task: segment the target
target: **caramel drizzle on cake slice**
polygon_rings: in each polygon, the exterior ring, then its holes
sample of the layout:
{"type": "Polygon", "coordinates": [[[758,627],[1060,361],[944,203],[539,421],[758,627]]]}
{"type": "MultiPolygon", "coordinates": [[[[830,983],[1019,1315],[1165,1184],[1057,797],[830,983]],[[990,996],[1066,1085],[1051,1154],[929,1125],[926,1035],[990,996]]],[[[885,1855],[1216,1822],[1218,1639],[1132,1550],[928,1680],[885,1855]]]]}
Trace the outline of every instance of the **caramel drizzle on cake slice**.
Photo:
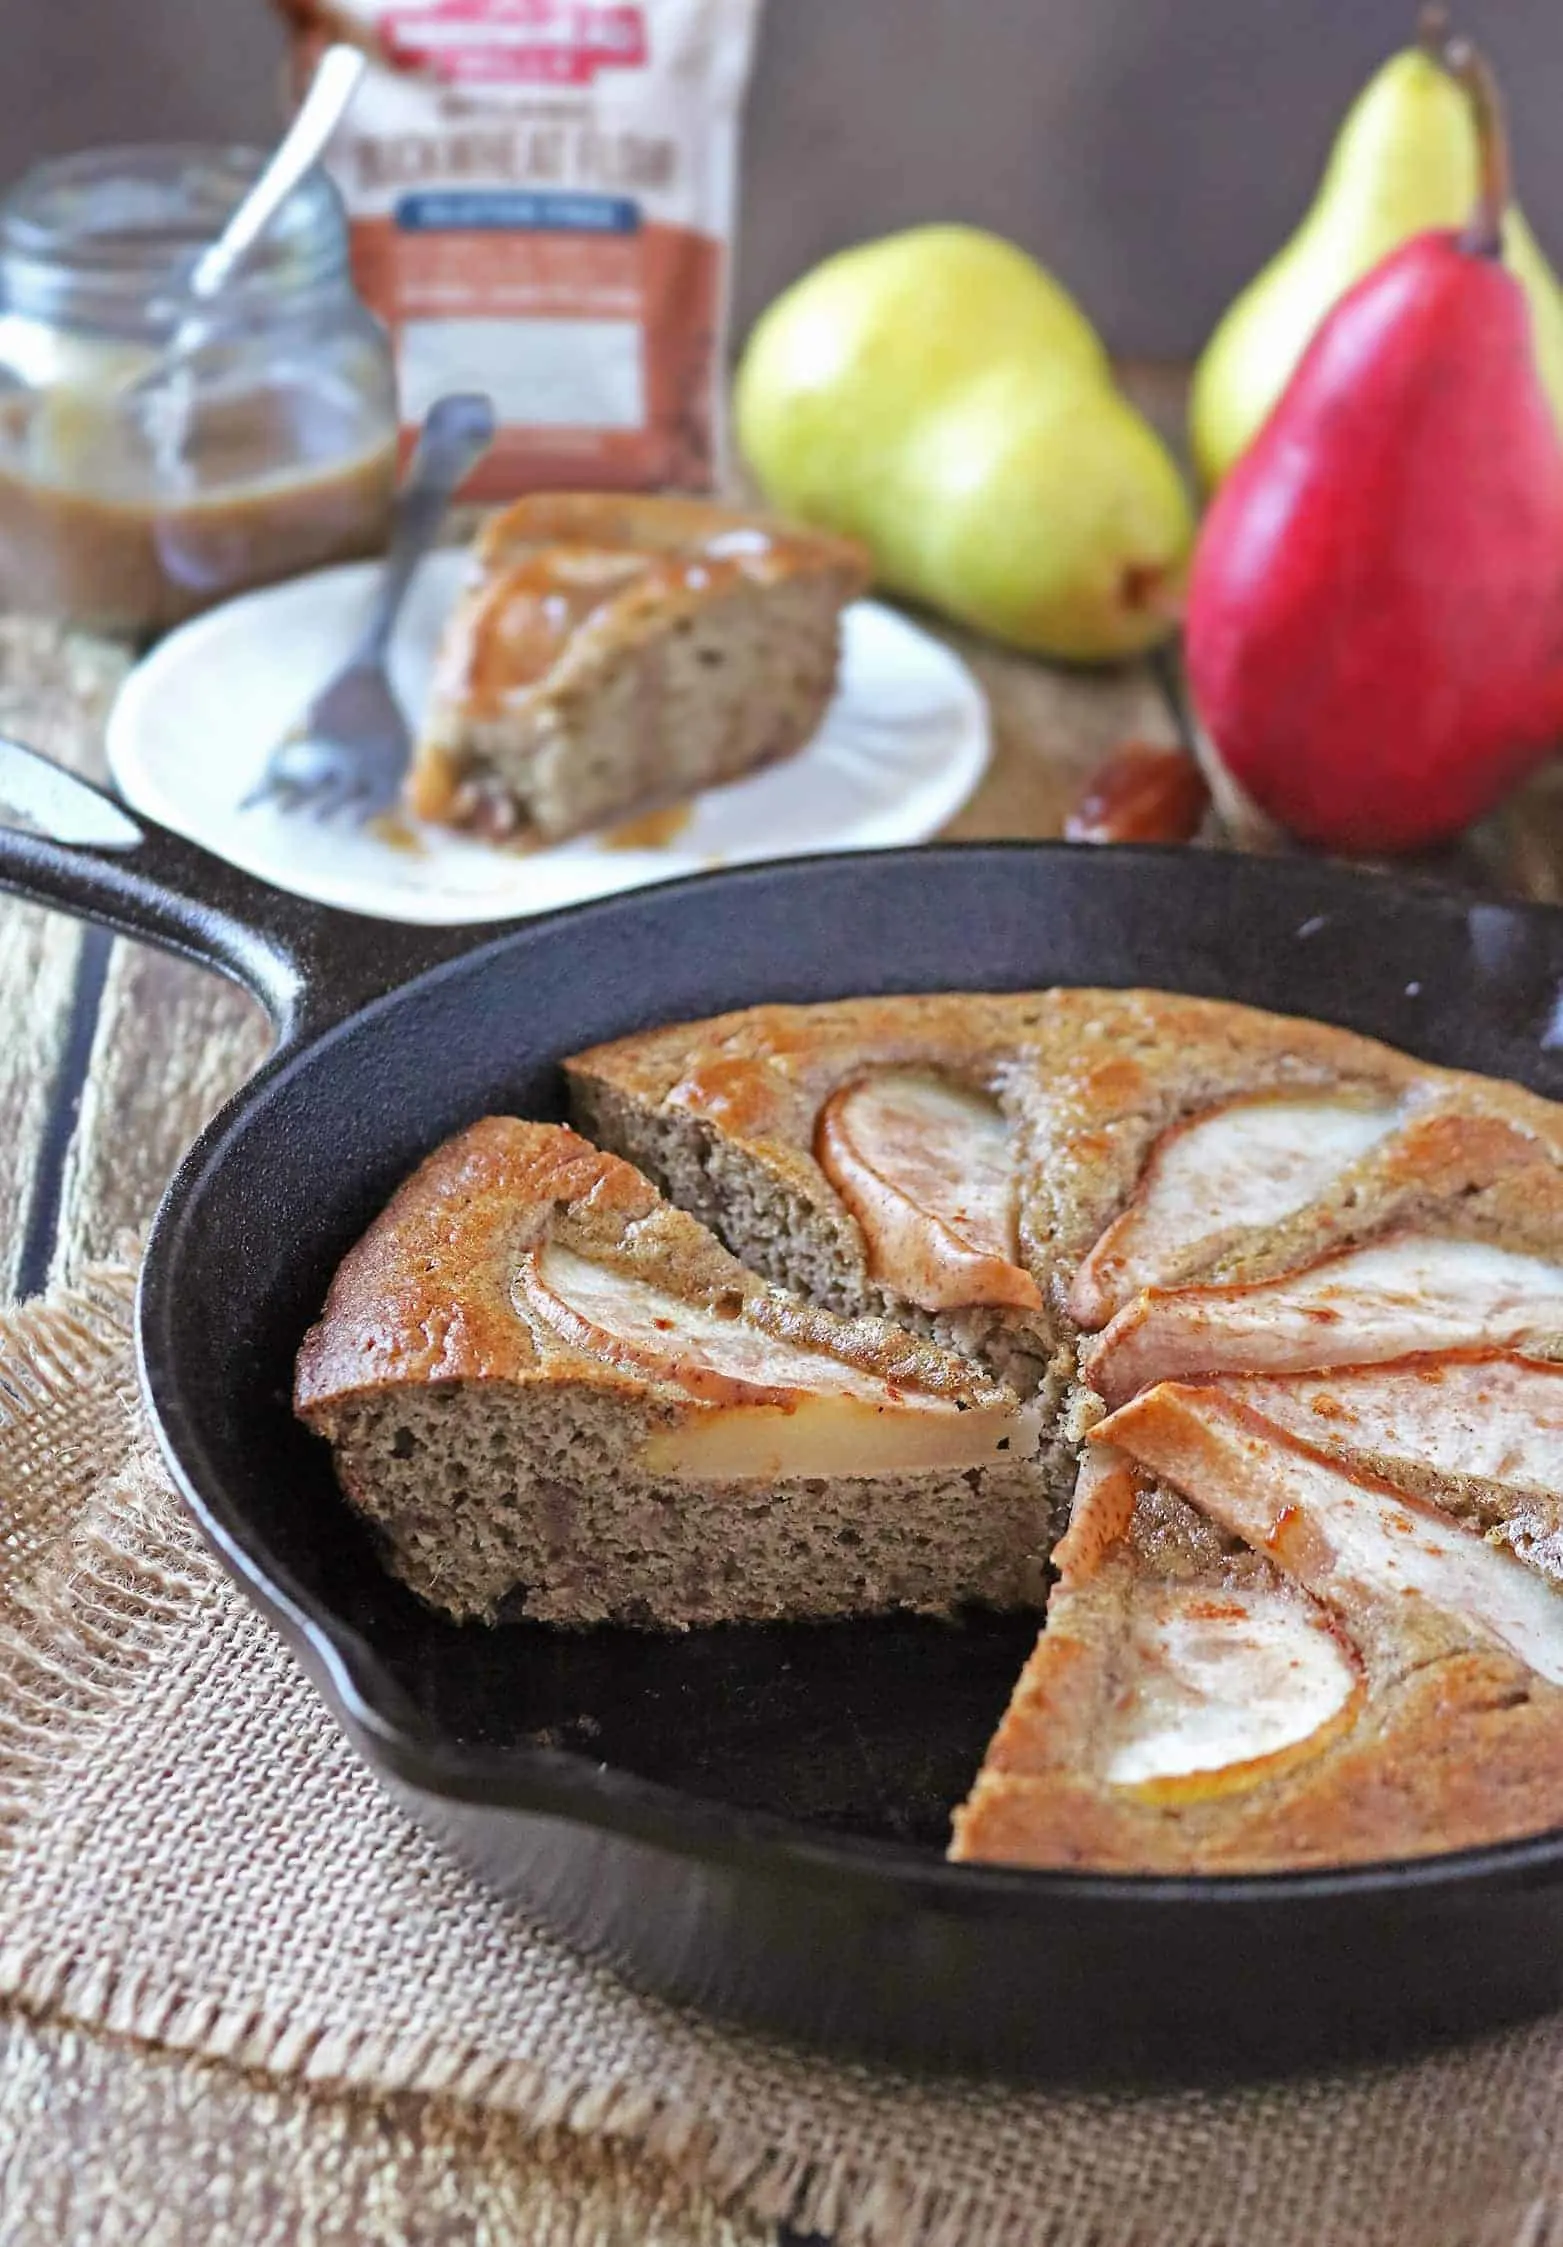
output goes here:
{"type": "Polygon", "coordinates": [[[822,1169],[862,1229],[870,1276],[928,1312],[987,1303],[1032,1311],[1042,1305],[1037,1283],[1018,1261],[1017,1191],[1012,1130],[996,1101],[931,1073],[898,1068],[878,1072],[838,1090],[824,1106],[817,1125],[816,1152],[822,1169]]]}

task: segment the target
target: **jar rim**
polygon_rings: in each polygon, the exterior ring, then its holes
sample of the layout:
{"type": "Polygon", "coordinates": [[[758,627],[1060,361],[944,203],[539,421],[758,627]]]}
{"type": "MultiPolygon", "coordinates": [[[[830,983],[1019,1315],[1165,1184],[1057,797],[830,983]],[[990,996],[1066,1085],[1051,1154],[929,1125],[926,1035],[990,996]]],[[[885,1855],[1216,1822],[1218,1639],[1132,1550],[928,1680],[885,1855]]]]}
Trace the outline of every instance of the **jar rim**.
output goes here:
{"type": "MultiPolygon", "coordinates": [[[[116,144],[45,160],[29,169],[0,200],[0,296],[16,310],[53,308],[63,286],[111,305],[176,310],[185,298],[190,271],[269,160],[264,152],[241,144],[173,142],[116,144]]],[[[295,189],[228,288],[236,296],[304,290],[345,271],[347,252],[345,215],[339,193],[318,164],[295,189]]]]}

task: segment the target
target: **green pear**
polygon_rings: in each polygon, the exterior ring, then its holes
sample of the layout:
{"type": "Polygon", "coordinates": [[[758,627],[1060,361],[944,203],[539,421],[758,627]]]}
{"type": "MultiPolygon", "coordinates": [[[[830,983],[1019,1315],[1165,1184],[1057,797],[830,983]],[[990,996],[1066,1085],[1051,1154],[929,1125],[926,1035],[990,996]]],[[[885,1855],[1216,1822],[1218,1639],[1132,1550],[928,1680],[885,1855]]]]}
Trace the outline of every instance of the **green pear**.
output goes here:
{"type": "MultiPolygon", "coordinates": [[[[1478,142],[1468,95],[1431,50],[1420,46],[1397,54],[1378,71],[1350,110],[1334,145],[1314,204],[1294,236],[1230,307],[1208,343],[1196,370],[1190,406],[1191,445],[1197,469],[1207,487],[1216,484],[1259,432],[1322,318],[1347,289],[1414,233],[1465,224],[1478,189],[1478,142]]],[[[1505,261],[1523,285],[1530,303],[1539,371],[1557,416],[1563,425],[1563,292],[1518,209],[1511,205],[1505,224],[1505,261]]]]}
{"type": "Polygon", "coordinates": [[[769,500],[789,516],[858,538],[872,551],[879,583],[1014,645],[1071,661],[1120,659],[1166,636],[1172,624],[1171,596],[1192,540],[1192,513],[1179,475],[1161,442],[1115,388],[1102,344],[1070,296],[1020,249],[973,228],[930,225],[851,249],[827,260],[786,292],[757,322],[739,368],[735,405],[739,443],[769,500]]]}

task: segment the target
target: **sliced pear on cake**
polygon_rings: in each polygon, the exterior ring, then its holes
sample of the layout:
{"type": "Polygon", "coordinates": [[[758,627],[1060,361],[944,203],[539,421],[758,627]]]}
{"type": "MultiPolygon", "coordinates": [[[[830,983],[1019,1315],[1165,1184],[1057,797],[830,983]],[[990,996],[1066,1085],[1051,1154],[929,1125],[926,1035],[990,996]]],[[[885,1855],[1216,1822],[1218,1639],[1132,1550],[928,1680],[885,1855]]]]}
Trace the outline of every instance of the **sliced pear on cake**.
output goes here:
{"type": "Polygon", "coordinates": [[[1350,1647],[1322,1613],[1282,1591],[1233,1587],[1216,1590],[1165,1584],[1144,1590],[1130,1608],[1122,1644],[1123,1682],[1106,1731],[1103,1779],[1160,1801],[1184,1800],[1254,1783],[1319,1745],[1322,1737],[1348,1721],[1361,1692],[1361,1671],[1350,1647]]]}
{"type": "Polygon", "coordinates": [[[836,1092],[821,1112],[816,1143],[820,1164],[863,1231],[871,1277],[929,1312],[982,1304],[1037,1310],[1042,1302],[1036,1282],[1018,1261],[1014,1152],[1010,1126],[996,1102],[930,1073],[887,1069],[836,1092]]]}
{"type": "Polygon", "coordinates": [[[645,1462],[651,1472],[739,1478],[875,1474],[975,1467],[1008,1452],[1018,1457],[1037,1448],[1038,1424],[1005,1393],[974,1379],[971,1394],[941,1396],[766,1330],[738,1293],[712,1303],[689,1299],[551,1241],[522,1258],[515,1287],[521,1305],[579,1351],[650,1380],[671,1384],[709,1408],[651,1434],[645,1462]]]}
{"type": "Polygon", "coordinates": [[[1369,1466],[1393,1480],[1400,1472],[1455,1485],[1477,1483],[1563,1504],[1563,1367],[1508,1354],[1452,1351],[1313,1374],[1222,1376],[1219,1386],[1228,1394],[1315,1449],[1369,1466]]]}
{"type": "Polygon", "coordinates": [[[1139,1397],[1093,1431],[1045,1625],[956,1824],[952,1856],[984,1862],[1150,1872],[1258,1872],[1416,1856],[1549,1828],[1563,1815],[1563,1596],[1528,1566],[1383,1480],[1324,1459],[1221,1389],[1163,1385],[1139,1397]]]}
{"type": "Polygon", "coordinates": [[[1099,1328],[1139,1290],[1178,1275],[1199,1243],[1241,1229],[1271,1225],[1307,1206],[1396,1126],[1402,1112],[1394,1101],[1321,1097],[1270,1097],[1232,1102],[1167,1131],[1155,1145],[1131,1203],[1099,1239],[1072,1281],[1070,1313],[1087,1331],[1099,1328]]]}
{"type": "Polygon", "coordinates": [[[1083,1374],[1113,1407],[1155,1382],[1213,1373],[1299,1371],[1386,1361],[1421,1352],[1470,1346],[1549,1354],[1563,1351],[1563,1266],[1544,1258],[1477,1240],[1407,1233],[1324,1258],[1304,1270],[1253,1283],[1146,1290],[1122,1310],[1082,1353],[1083,1374]]]}
{"type": "Polygon", "coordinates": [[[1527,1566],[1381,1479],[1334,1464],[1286,1437],[1274,1426],[1219,1389],[1164,1384],[1139,1397],[1103,1423],[1096,1433],[1184,1494],[1205,1514],[1275,1563],[1316,1597],[1349,1616],[1359,1611],[1364,1593],[1409,1615],[1409,1603],[1420,1602],[1503,1649],[1554,1685],[1563,1684],[1563,1596],[1527,1566]]]}
{"type": "MultiPolygon", "coordinates": [[[[1068,1532],[1054,1553],[1059,1580],[1038,1660],[1049,1660],[1049,1638],[1065,1647],[1071,1601],[1089,1593],[1110,1562],[1120,1569],[1110,1688],[1101,1699],[1095,1752],[1104,1782],[1154,1800],[1186,1800],[1253,1784],[1349,1721],[1362,1692],[1361,1668],[1353,1650],[1319,1606],[1268,1570],[1251,1571],[1246,1581],[1227,1581],[1217,1572],[1156,1574],[1135,1566],[1133,1550],[1142,1497],[1125,1455],[1104,1440],[1091,1446],[1082,1459],[1068,1532]]],[[[1072,1659],[1065,1651],[1058,1683],[1069,1693],[1072,1659]]]]}
{"type": "MultiPolygon", "coordinates": [[[[1058,1573],[1045,1627],[992,1742],[971,1796],[956,1816],[952,1856],[971,1860],[1152,1869],[1217,1860],[1277,1785],[1319,1760],[1358,1721],[1368,1686],[1359,1652],[1325,1607],[1262,1557],[1232,1553],[1195,1507],[1155,1490],[1125,1453],[1104,1442],[1091,1445],[1082,1461],[1067,1535],[1054,1553],[1058,1573]]],[[[1264,1861],[1262,1841],[1238,1845],[1240,1860],[1264,1861]]]]}

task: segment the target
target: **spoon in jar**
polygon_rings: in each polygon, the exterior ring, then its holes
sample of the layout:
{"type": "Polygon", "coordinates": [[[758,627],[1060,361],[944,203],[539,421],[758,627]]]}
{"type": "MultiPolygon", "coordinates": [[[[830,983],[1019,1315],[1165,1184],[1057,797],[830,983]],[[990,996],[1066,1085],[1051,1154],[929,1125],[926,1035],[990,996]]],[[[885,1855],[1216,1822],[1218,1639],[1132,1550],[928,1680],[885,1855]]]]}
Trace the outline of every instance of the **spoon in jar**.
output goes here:
{"type": "MultiPolygon", "coordinates": [[[[322,154],[342,118],[366,68],[366,54],[352,46],[337,43],[326,50],[290,128],[261,173],[217,235],[197,259],[185,287],[185,297],[193,307],[204,307],[220,294],[238,272],[290,196],[322,154]]],[[[199,309],[184,313],[167,343],[121,387],[121,397],[136,398],[161,380],[169,366],[197,348],[209,333],[209,322],[199,309]]]]}

